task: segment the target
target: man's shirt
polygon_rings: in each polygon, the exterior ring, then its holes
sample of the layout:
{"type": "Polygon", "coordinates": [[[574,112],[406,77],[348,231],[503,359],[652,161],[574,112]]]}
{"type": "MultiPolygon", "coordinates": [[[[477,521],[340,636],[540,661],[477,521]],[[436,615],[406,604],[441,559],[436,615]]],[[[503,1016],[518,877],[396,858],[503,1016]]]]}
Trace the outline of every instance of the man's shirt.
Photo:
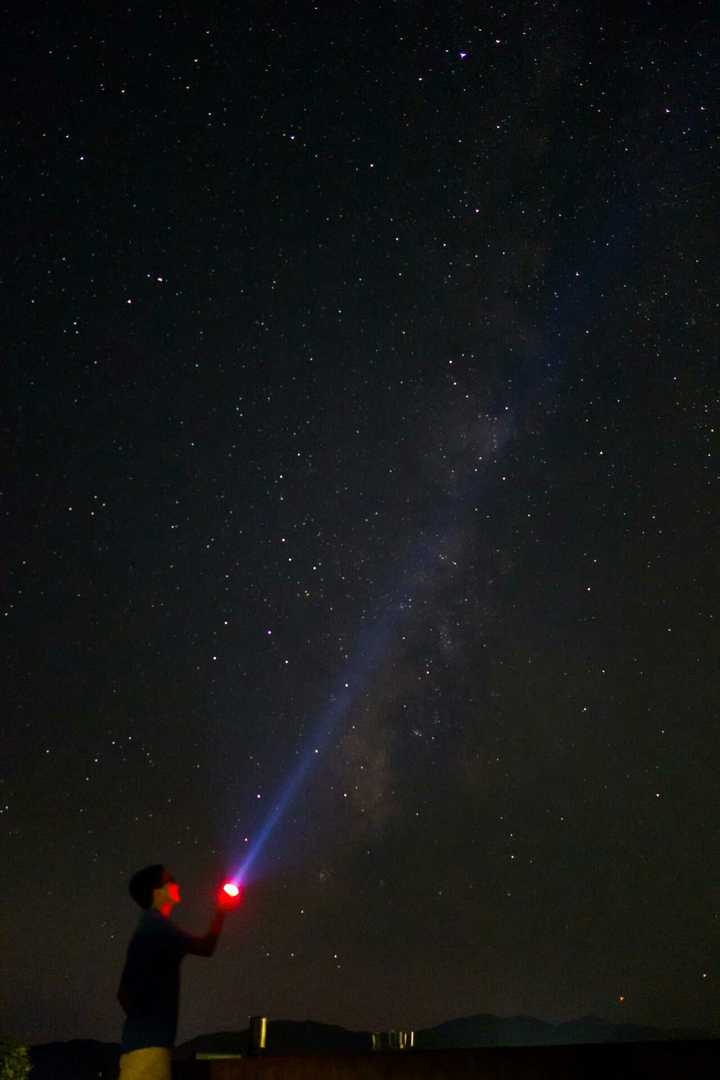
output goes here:
{"type": "Polygon", "coordinates": [[[127,1014],[123,1028],[122,1041],[123,1052],[149,1047],[173,1047],[178,1023],[180,964],[185,954],[211,955],[215,945],[216,934],[198,938],[184,932],[157,910],[150,909],[143,912],[128,948],[125,966],[122,974],[118,996],[127,1014]]]}

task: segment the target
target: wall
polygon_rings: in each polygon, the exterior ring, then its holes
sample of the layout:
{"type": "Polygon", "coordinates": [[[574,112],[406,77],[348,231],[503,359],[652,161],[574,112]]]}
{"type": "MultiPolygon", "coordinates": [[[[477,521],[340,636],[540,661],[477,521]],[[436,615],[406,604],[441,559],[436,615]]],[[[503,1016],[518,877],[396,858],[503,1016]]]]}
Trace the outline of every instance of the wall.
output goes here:
{"type": "Polygon", "coordinates": [[[352,1055],[308,1054],[191,1063],[175,1066],[174,1080],[396,1080],[445,1080],[464,1077],[482,1080],[597,1080],[628,1076],[663,1078],[691,1077],[695,1080],[705,1077],[716,1079],[720,1065],[720,1040],[703,1042],[677,1042],[554,1047],[419,1051],[352,1055]]]}

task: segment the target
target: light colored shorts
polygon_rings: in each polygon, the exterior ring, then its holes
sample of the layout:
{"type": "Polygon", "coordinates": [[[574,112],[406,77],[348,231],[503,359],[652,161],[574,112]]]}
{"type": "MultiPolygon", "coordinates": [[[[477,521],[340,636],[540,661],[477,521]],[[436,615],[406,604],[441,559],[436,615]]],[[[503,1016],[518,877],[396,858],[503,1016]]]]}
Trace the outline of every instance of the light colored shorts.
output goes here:
{"type": "Polygon", "coordinates": [[[171,1080],[171,1050],[163,1047],[150,1047],[136,1050],[121,1055],[119,1080],[171,1080]]]}

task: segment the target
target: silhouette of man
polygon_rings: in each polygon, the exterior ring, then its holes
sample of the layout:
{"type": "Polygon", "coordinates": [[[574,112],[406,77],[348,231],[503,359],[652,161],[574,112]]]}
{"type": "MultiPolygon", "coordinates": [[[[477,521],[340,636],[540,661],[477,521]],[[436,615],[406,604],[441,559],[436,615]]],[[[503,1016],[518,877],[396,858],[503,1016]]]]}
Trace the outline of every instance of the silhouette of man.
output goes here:
{"type": "Polygon", "coordinates": [[[179,884],[162,864],[145,867],[134,874],[129,884],[129,893],[143,911],[129,946],[117,996],[126,1014],[122,1035],[122,1054],[120,1060],[120,1080],[171,1080],[171,1053],[177,1030],[179,1000],[180,964],[185,955],[212,956],[227,912],[221,898],[209,928],[204,936],[195,937],[179,929],[170,919],[171,910],[181,900],[179,884]]]}

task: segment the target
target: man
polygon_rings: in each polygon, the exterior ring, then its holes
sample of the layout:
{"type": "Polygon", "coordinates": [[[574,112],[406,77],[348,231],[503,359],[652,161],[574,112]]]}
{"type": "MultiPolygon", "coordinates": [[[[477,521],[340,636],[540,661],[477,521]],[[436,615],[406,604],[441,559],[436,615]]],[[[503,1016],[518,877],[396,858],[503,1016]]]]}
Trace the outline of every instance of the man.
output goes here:
{"type": "Polygon", "coordinates": [[[129,882],[129,893],[142,909],[143,913],[128,947],[126,960],[117,996],[126,1014],[122,1037],[122,1055],[120,1059],[120,1080],[171,1080],[171,1053],[177,1030],[179,998],[180,964],[186,954],[211,956],[215,949],[229,902],[225,906],[221,898],[207,933],[201,937],[195,937],[179,929],[170,919],[171,910],[181,899],[179,886],[169,871],[162,865],[152,865],[138,871],[129,882]]]}

